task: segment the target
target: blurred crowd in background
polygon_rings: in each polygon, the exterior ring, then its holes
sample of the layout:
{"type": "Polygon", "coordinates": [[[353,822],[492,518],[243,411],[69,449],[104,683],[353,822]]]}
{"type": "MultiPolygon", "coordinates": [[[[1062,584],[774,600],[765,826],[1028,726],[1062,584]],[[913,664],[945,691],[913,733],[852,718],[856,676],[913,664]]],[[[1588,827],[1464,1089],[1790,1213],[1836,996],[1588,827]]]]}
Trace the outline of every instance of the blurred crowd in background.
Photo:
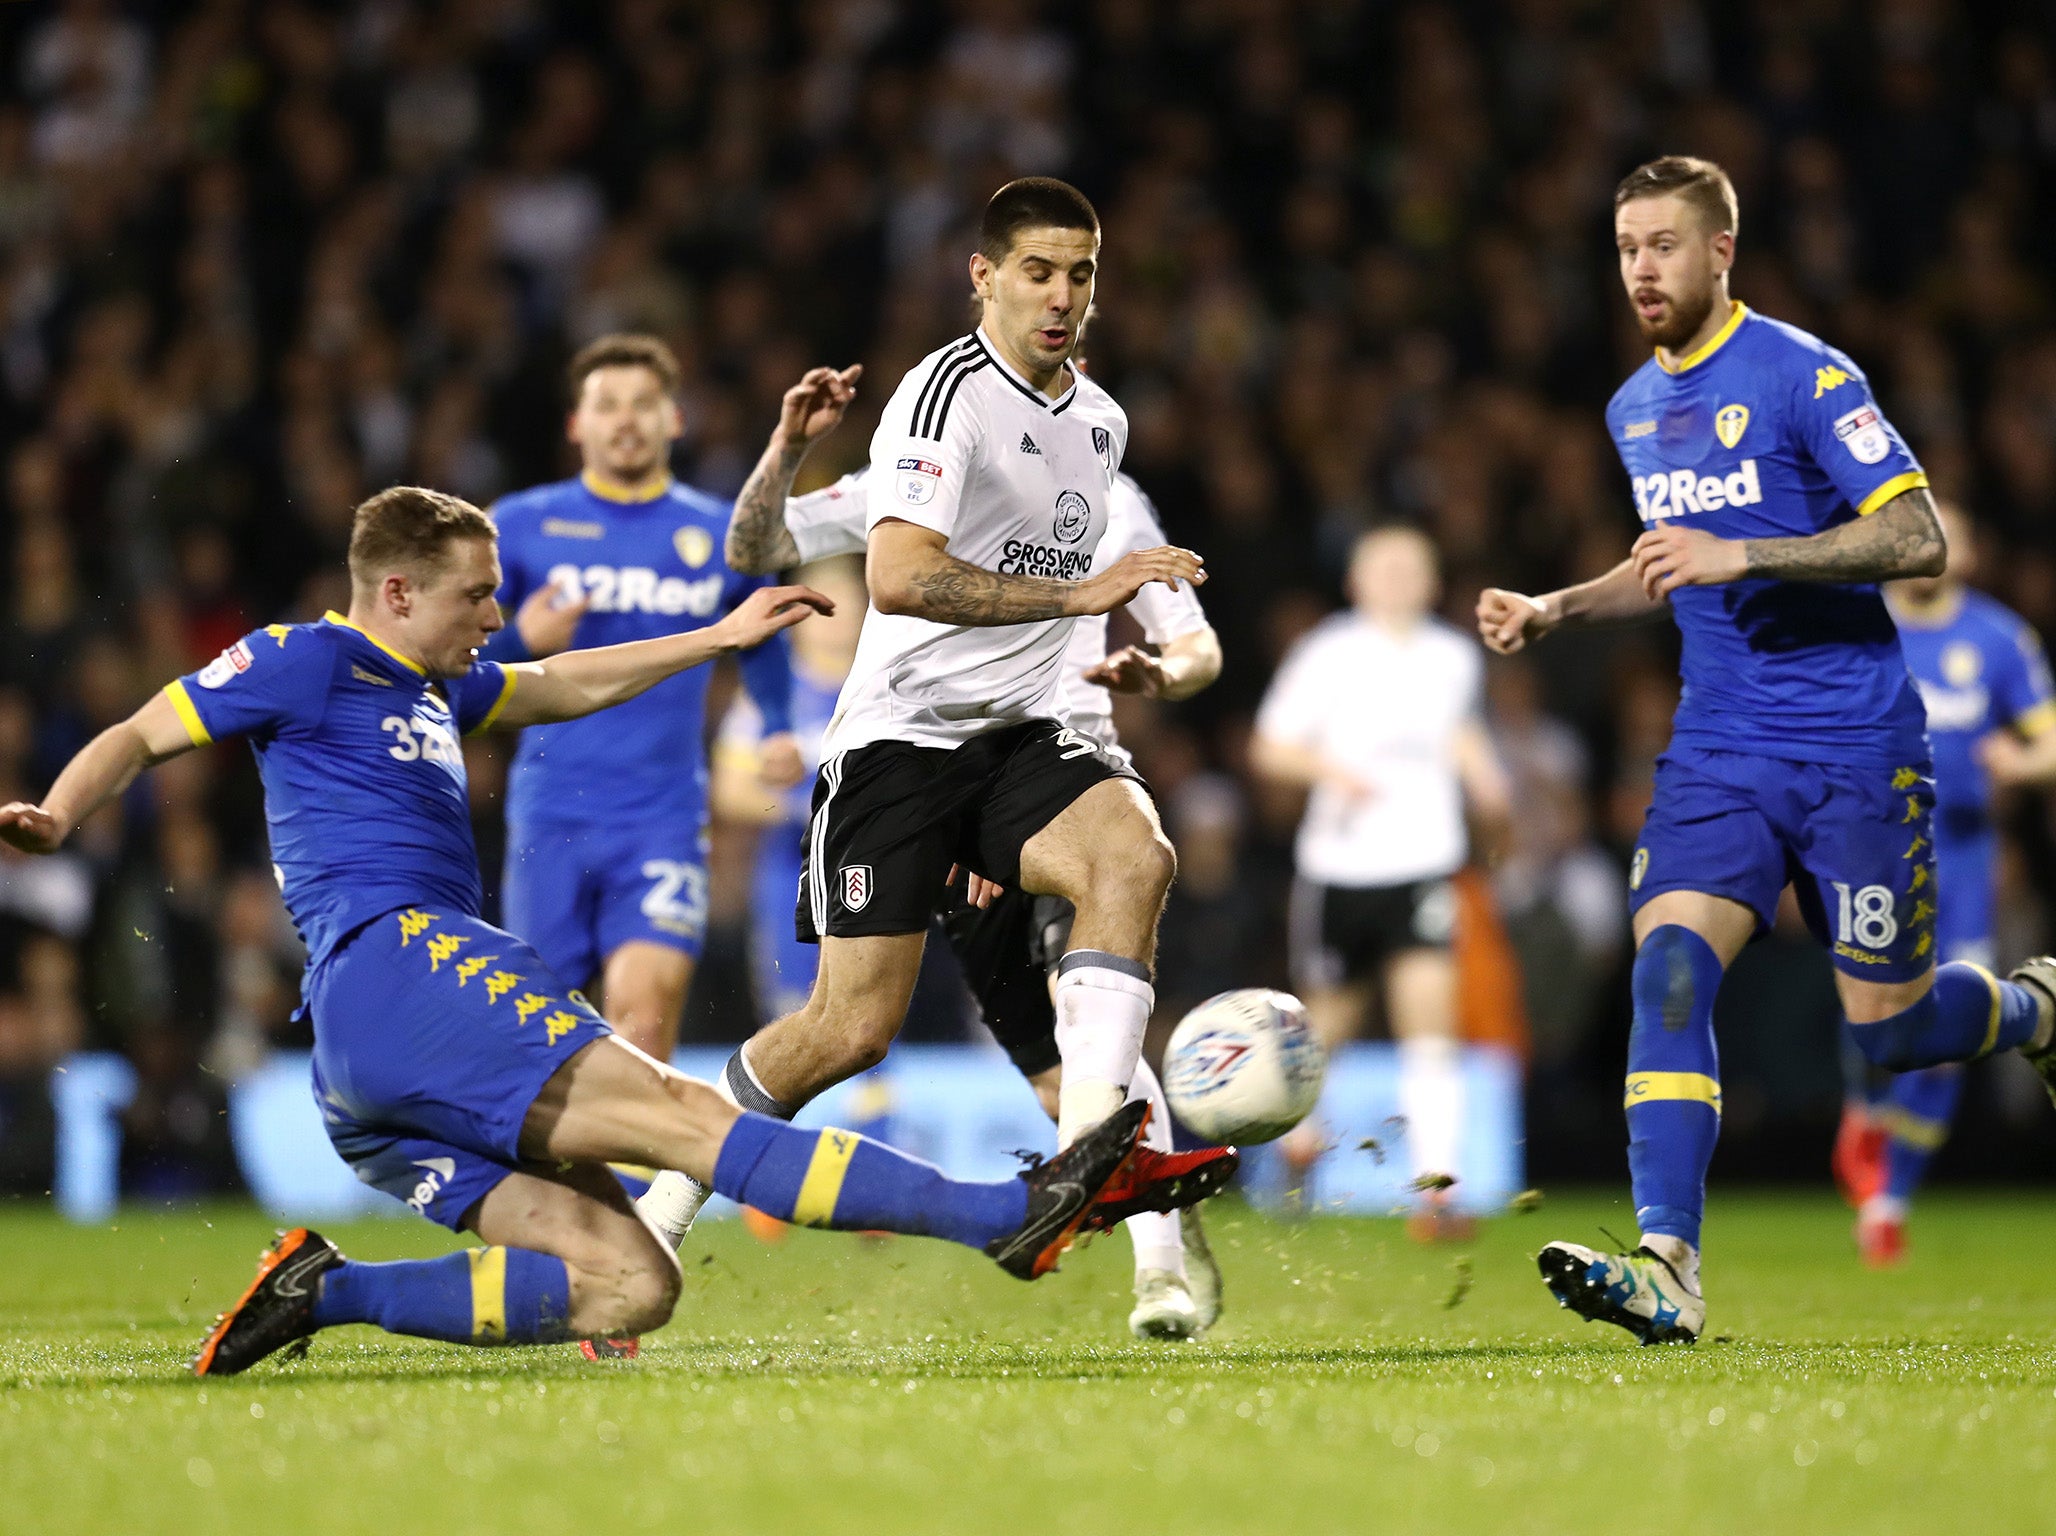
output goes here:
{"type": "MultiPolygon", "coordinates": [[[[11,578],[0,614],[0,800],[35,796],[79,744],[252,626],[348,606],[342,556],[353,504],[398,480],[491,499],[567,472],[560,365],[578,344],[608,329],[658,332],[686,363],[681,477],[732,494],[753,462],[783,389],[812,363],[866,364],[858,412],[808,465],[811,484],[862,461],[875,413],[907,366],[968,326],[968,233],[992,188],[1024,172],[1067,176],[1098,202],[1107,243],[1088,362],[1132,418],[1127,466],[1214,575],[1203,596],[1227,651],[1221,683],[1185,706],[1124,709],[1122,722],[1184,856],[1161,957],[1167,1012],[1228,986],[1282,982],[1292,804],[1245,772],[1249,718],[1283,650],[1336,603],[1352,536],[1387,520],[1428,529],[1446,559],[1446,614],[1461,625],[1481,584],[1537,590],[1597,574],[1622,556],[1636,526],[1599,408],[1644,355],[1617,287],[1609,199],[1618,176],[1655,152],[1708,154],[1730,170],[1742,196],[1738,296],[1853,353],[1938,485],[1979,517],[1984,585],[2056,632],[2056,339],[2047,251],[2056,246],[2056,55],[2046,6],[1915,0],[1388,0],[588,0],[69,0],[0,9],[0,542],[11,578]]],[[[123,1050],[140,1068],[124,1169],[132,1192],[173,1195],[232,1183],[222,1112],[224,1085],[303,1033],[293,1021],[300,953],[271,881],[253,765],[233,744],[159,768],[52,860],[0,859],[0,1183],[27,1194],[49,1188],[49,1067],[76,1047],[123,1050]]],[[[1524,981],[1533,1170],[1616,1176],[1627,940],[1623,875],[1675,698],[1673,633],[1656,627],[1557,639],[1490,674],[1492,725],[1518,786],[1518,833],[1491,886],[1524,981]]],[[[1785,933],[1752,950],[1723,999],[1726,1169],[1775,1172],[1824,1142],[1838,1102],[1832,989],[1817,953],[1785,933]]],[[[735,1038],[754,1020],[742,951],[748,838],[722,833],[713,941],[687,1018],[687,1040],[735,1038]]],[[[2047,940],[2050,806],[2009,807],[2004,960],[2047,940]]],[[[1943,1167],[1989,1174],[2018,1168],[2009,1083],[1994,1075],[1943,1167]]],[[[497,874],[505,743],[473,748],[472,780],[488,885],[497,874]]],[[[2046,1159],[2050,1128],[2024,1099],[2023,1124],[2046,1159]]]]}

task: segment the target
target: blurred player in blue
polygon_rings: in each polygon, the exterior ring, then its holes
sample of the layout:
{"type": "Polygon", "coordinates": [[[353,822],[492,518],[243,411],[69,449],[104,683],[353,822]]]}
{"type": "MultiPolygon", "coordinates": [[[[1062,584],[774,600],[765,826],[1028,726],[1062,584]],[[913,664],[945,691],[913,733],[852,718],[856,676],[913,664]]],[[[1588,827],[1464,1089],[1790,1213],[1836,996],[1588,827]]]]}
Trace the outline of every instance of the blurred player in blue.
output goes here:
{"type": "MultiPolygon", "coordinates": [[[[2056,696],[2042,643],[2028,622],[1968,584],[1974,571],[1974,530],[1961,510],[1946,503],[1939,508],[1950,552],[1943,575],[1892,582],[1885,595],[1925,708],[1935,776],[1934,849],[1939,901],[1935,927],[1937,959],[1993,965],[1998,841],[1992,810],[1997,790],[2056,779],[2056,696]]],[[[1873,1087],[1877,1074],[1859,1055],[1851,1065],[1850,1090],[1833,1160],[1837,1181],[1858,1212],[1855,1235],[1860,1256],[1871,1267],[1889,1267],[1904,1258],[1909,1202],[1929,1163],[1948,1135],[1962,1088],[1962,1068],[1949,1064],[1891,1076],[1873,1087]]]]}
{"type": "MultiPolygon", "coordinates": [[[[603,1013],[626,1038],[662,1060],[671,1057],[693,969],[703,946],[707,911],[705,706],[708,672],[679,674],[608,717],[533,728],[523,735],[509,782],[503,920],[537,948],[554,971],[592,990],[603,1013]]],[[[722,553],[731,504],[674,482],[667,464],[681,427],[678,362],[656,338],[613,334],[582,348],[568,370],[573,407],[566,428],[583,461],[579,476],[509,496],[494,507],[503,571],[502,604],[520,611],[485,654],[502,661],[677,633],[719,618],[764,582],[730,572],[722,553]]],[[[795,784],[803,772],[790,724],[792,678],[786,641],[780,636],[738,658],[742,679],[762,723],[760,770],[773,788],[795,784]]]]}
{"type": "Polygon", "coordinates": [[[1636,951],[1625,1106],[1640,1246],[1617,1255],[1562,1241],[1544,1246],[1537,1263],[1559,1303],[1655,1343],[1696,1341],[1705,1323],[1699,1252],[1707,1173],[1722,1101],[1711,1017],[1723,971],[1772,917],[1785,884],[1834,962],[1839,999],[1858,1047],[1875,1064],[1899,1072],[2020,1047],[2047,1080],[2055,1075],[2056,959],[2031,960],[2006,982],[1970,962],[1936,963],[1935,793],[1922,707],[1878,583],[1942,573],[1946,543],[1924,472],[1880,412],[1857,365],[1815,337],[1750,311],[1728,293],[1740,214],[1729,177],[1708,161],[1669,156],[1635,169],[1615,191],[1618,268],[1640,330],[1656,354],[1616,392],[1605,415],[1646,530],[1607,576],[1538,597],[1489,588],[1478,600],[1479,629],[1490,647],[1508,654],[1559,626],[1652,618],[1668,607],[1682,635],[1683,693],[1630,874],[1636,951]]]}
{"type": "Polygon", "coordinates": [[[537,1343],[650,1330],[667,1320],[681,1288],[678,1263],[605,1165],[630,1159],[681,1170],[758,1209],[816,1226],[920,1232],[978,1246],[1023,1279],[1045,1271],[1141,1138],[1139,1105],[1051,1162],[1007,1183],[969,1184],[846,1131],[808,1132],[750,1113],[628,1044],[519,937],[484,923],[460,738],[493,726],[540,726],[622,704],[715,657],[757,645],[829,601],[804,587],[761,589],[707,628],[506,667],[477,657],[501,622],[493,525],[476,507],[437,492],[401,486],[370,498],[354,515],[350,614],[257,630],[93,740],[64,769],[42,803],[0,806],[0,838],[25,851],[48,854],[148,766],[238,734],[250,739],[263,783],[272,856],[285,901],[310,952],[303,993],[315,1028],[314,1090],[333,1146],[363,1180],[445,1227],[477,1233],[488,1246],[428,1260],[359,1264],[304,1227],[280,1236],[243,1295],[210,1331],[193,1366],[199,1375],[233,1374],[318,1329],[348,1322],[471,1345],[537,1343]]]}

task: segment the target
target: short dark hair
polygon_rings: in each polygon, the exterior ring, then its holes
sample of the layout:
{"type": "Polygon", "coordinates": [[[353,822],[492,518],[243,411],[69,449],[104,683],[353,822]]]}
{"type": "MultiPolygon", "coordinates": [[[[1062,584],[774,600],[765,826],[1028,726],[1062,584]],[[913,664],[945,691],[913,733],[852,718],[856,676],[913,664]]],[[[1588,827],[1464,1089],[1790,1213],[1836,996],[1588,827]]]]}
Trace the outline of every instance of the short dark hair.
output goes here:
{"type": "Polygon", "coordinates": [[[355,508],[347,563],[354,583],[368,586],[394,571],[406,571],[428,584],[446,568],[451,544],[462,538],[493,540],[496,529],[487,514],[459,497],[422,487],[398,486],[377,493],[355,508]]]}
{"type": "Polygon", "coordinates": [[[1095,208],[1082,192],[1064,181],[1046,177],[1024,177],[1003,185],[989,200],[980,222],[979,250],[989,261],[1001,262],[1011,250],[1017,236],[1025,229],[1046,228],[1087,230],[1097,237],[1101,228],[1095,208]]]}
{"type": "Polygon", "coordinates": [[[657,337],[645,334],[615,333],[597,338],[580,349],[570,362],[566,374],[568,396],[575,405],[581,395],[585,380],[592,372],[608,367],[637,366],[648,368],[658,376],[667,394],[675,394],[681,385],[682,372],[676,356],[670,347],[657,337]]]}
{"type": "Polygon", "coordinates": [[[1637,167],[1618,184],[1614,198],[1614,209],[1639,198],[1677,194],[1700,213],[1709,229],[1735,234],[1739,226],[1739,204],[1731,178],[1718,164],[1706,159],[1689,156],[1664,156],[1637,167]]]}

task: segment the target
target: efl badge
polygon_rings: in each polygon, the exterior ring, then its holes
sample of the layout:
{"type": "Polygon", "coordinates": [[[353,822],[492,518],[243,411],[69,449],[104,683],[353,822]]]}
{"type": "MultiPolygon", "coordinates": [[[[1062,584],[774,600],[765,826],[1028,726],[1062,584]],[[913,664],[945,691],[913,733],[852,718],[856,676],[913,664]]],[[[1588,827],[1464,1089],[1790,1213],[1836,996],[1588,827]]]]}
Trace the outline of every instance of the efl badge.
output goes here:
{"type": "Polygon", "coordinates": [[[895,474],[895,490],[900,500],[911,506],[922,506],[933,500],[943,472],[939,464],[917,458],[901,458],[897,463],[895,474]]]}
{"type": "Polygon", "coordinates": [[[1834,427],[1837,436],[1852,455],[1861,463],[1868,465],[1882,461],[1892,449],[1882,420],[1874,408],[1865,404],[1836,419],[1834,427]]]}
{"type": "Polygon", "coordinates": [[[872,893],[872,868],[867,865],[842,866],[841,872],[843,906],[850,912],[859,912],[867,905],[872,893]]]}
{"type": "Polygon", "coordinates": [[[702,527],[688,525],[677,529],[674,534],[673,543],[678,556],[688,567],[696,569],[705,565],[712,553],[713,542],[710,534],[702,527]]]}
{"type": "Polygon", "coordinates": [[[1735,448],[1746,430],[1750,415],[1748,407],[1738,404],[1730,404],[1720,408],[1714,419],[1714,428],[1718,441],[1727,449],[1735,448]]]}

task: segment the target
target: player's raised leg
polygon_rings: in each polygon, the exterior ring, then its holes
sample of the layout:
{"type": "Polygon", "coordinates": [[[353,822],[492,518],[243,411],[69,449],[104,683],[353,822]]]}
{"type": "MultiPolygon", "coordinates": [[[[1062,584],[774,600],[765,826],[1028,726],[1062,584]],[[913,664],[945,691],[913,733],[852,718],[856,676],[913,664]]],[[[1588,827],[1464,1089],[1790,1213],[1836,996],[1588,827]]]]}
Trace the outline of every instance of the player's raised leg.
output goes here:
{"type": "Polygon", "coordinates": [[[1147,793],[1132,779],[1114,777],[1089,788],[1021,846],[1021,887],[1034,894],[1062,896],[1077,909],[1067,949],[1058,963],[1055,995],[1057,1044],[1063,1059],[1058,1122],[1060,1147],[1122,1106],[1133,1080],[1154,998],[1153,977],[1157,925],[1177,862],[1147,793]]]}

